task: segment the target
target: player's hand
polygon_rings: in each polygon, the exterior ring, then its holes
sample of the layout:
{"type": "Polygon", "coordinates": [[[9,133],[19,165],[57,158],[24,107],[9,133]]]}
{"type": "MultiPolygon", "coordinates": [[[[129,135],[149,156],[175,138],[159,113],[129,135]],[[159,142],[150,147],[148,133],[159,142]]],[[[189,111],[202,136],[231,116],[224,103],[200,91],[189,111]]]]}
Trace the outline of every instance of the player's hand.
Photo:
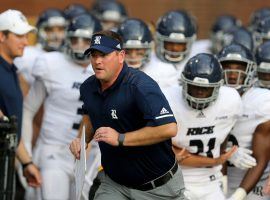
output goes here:
{"type": "Polygon", "coordinates": [[[238,147],[236,151],[228,160],[236,167],[244,170],[247,169],[251,168],[257,165],[256,160],[255,158],[251,156],[252,152],[251,150],[242,147],[238,147]]]}
{"type": "Polygon", "coordinates": [[[69,148],[71,152],[74,156],[75,158],[79,160],[80,158],[81,143],[81,139],[79,138],[77,138],[73,140],[70,145],[69,148]]]}
{"type": "Polygon", "coordinates": [[[233,146],[230,150],[229,148],[229,151],[225,152],[225,153],[220,155],[220,157],[216,158],[215,158],[218,165],[220,164],[224,164],[235,152],[237,150],[237,146],[233,146]]]}
{"type": "Polygon", "coordinates": [[[180,148],[176,146],[174,146],[173,144],[172,149],[175,154],[176,159],[178,162],[179,163],[185,159],[191,156],[191,154],[184,148],[180,148]]]}
{"type": "Polygon", "coordinates": [[[42,182],[41,179],[41,175],[39,169],[35,166],[37,165],[31,164],[30,164],[23,170],[23,174],[25,177],[29,186],[34,187],[40,187],[42,182]]]}
{"type": "Polygon", "coordinates": [[[1,119],[4,115],[0,109],[0,117],[1,119]]]}
{"type": "Polygon", "coordinates": [[[265,183],[263,190],[263,193],[266,195],[270,195],[270,175],[265,183]]]}
{"type": "Polygon", "coordinates": [[[113,146],[118,146],[119,144],[118,140],[119,136],[119,134],[116,130],[109,127],[101,127],[97,129],[94,136],[95,141],[100,142],[104,142],[113,146]]]}
{"type": "Polygon", "coordinates": [[[0,111],[0,121],[4,122],[8,122],[9,121],[8,117],[5,116],[1,110],[0,111]]]}

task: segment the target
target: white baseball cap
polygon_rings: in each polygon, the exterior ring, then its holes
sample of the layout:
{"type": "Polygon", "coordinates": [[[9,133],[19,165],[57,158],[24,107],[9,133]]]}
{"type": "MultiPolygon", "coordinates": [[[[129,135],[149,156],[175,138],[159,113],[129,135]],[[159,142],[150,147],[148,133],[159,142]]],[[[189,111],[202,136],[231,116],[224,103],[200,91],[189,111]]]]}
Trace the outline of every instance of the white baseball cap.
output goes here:
{"type": "Polygon", "coordinates": [[[26,18],[20,11],[16,10],[8,9],[10,10],[5,11],[0,14],[0,31],[9,31],[16,34],[21,35],[23,35],[27,33],[32,31],[36,31],[36,28],[30,25],[29,24],[26,18]]]}

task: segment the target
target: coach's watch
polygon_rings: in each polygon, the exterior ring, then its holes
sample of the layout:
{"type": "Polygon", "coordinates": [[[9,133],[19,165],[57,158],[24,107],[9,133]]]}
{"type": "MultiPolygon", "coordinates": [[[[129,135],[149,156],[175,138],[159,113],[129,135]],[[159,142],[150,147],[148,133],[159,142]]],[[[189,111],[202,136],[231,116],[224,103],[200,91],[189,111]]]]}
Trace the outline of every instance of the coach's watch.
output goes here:
{"type": "Polygon", "coordinates": [[[125,134],[123,134],[119,133],[118,142],[119,142],[118,146],[123,146],[124,141],[125,137],[125,134]]]}

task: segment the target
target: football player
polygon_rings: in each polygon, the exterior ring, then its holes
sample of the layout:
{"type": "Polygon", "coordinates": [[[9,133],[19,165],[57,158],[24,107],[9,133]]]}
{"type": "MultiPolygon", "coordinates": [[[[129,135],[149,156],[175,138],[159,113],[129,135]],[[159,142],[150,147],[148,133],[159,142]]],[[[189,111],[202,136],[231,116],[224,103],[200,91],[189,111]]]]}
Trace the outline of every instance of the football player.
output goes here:
{"type": "MultiPolygon", "coordinates": [[[[255,55],[257,64],[257,78],[258,78],[256,86],[269,89],[270,87],[270,50],[269,52],[270,46],[270,41],[267,41],[258,47],[255,55]]],[[[270,179],[269,177],[265,184],[263,192],[267,195],[270,195],[270,179]]]]}
{"type": "Polygon", "coordinates": [[[106,30],[115,30],[121,22],[122,23],[127,17],[127,12],[123,4],[117,1],[100,0],[95,2],[92,8],[92,13],[101,21],[103,29],[106,30]]]}
{"type": "Polygon", "coordinates": [[[54,8],[50,8],[42,12],[38,19],[37,24],[38,31],[37,38],[38,42],[36,46],[30,46],[26,48],[23,56],[16,58],[14,62],[18,66],[19,70],[23,75],[27,81],[30,87],[34,80],[34,78],[31,73],[35,60],[41,54],[45,52],[56,51],[60,51],[63,46],[65,35],[65,29],[68,23],[63,14],[60,10],[54,8]]]}
{"type": "Polygon", "coordinates": [[[221,171],[222,165],[236,151],[235,147],[225,152],[226,139],[237,119],[241,114],[242,105],[240,96],[234,89],[222,86],[223,83],[222,70],[221,66],[216,57],[210,54],[201,53],[189,59],[182,73],[181,78],[182,83],[180,87],[176,86],[166,89],[164,93],[168,100],[174,113],[179,126],[177,136],[173,138],[173,148],[177,159],[182,168],[183,175],[186,188],[186,195],[191,199],[209,200],[226,199],[220,186],[222,175],[221,171]],[[185,149],[188,156],[183,159],[181,150],[185,149]]]}
{"type": "Polygon", "coordinates": [[[64,200],[73,199],[71,189],[71,182],[74,178],[74,160],[66,147],[77,135],[82,117],[81,107],[82,105],[79,94],[79,90],[81,83],[93,73],[89,65],[90,61],[89,57],[84,55],[84,51],[88,48],[92,34],[97,31],[101,31],[101,26],[96,18],[88,14],[83,14],[74,18],[69,25],[66,33],[67,37],[65,53],[55,51],[44,54],[40,57],[38,57],[32,71],[35,78],[34,82],[28,96],[26,97],[24,105],[23,130],[24,133],[32,132],[31,125],[33,117],[44,101],[44,112],[42,124],[39,137],[33,153],[33,160],[40,166],[43,182],[41,189],[41,194],[31,198],[38,199],[59,199],[64,200]]]}
{"type": "Polygon", "coordinates": [[[262,8],[261,8],[257,10],[256,10],[251,14],[249,22],[248,29],[253,32],[253,31],[256,27],[260,21],[266,17],[269,17],[270,15],[270,7],[264,7],[262,8]]]}
{"type": "Polygon", "coordinates": [[[218,57],[224,71],[224,80],[226,85],[234,88],[236,88],[242,99],[243,109],[243,115],[239,118],[231,132],[229,142],[240,147],[246,148],[253,151],[253,155],[257,162],[257,165],[249,169],[242,169],[231,166],[228,167],[228,182],[230,198],[232,200],[240,200],[244,199],[253,200],[265,200],[270,198],[265,196],[262,194],[262,188],[266,178],[269,173],[268,161],[269,159],[270,143],[269,144],[270,137],[269,133],[270,129],[270,94],[269,90],[257,87],[252,87],[252,80],[256,69],[256,65],[254,61],[254,58],[250,50],[239,44],[231,44],[231,45],[224,47],[222,51],[219,53],[218,57]]]}
{"type": "Polygon", "coordinates": [[[155,60],[155,56],[151,55],[153,46],[153,40],[152,35],[146,23],[139,19],[131,18],[120,24],[120,25],[117,31],[123,38],[123,46],[125,50],[126,54],[125,60],[129,66],[135,68],[139,69],[143,71],[151,77],[158,83],[161,88],[173,84],[177,84],[176,74],[176,70],[171,64],[167,64],[159,61],[160,60],[155,60]]]}
{"type": "Polygon", "coordinates": [[[264,88],[270,88],[270,48],[270,41],[268,41],[264,43],[257,48],[255,56],[257,64],[257,71],[256,69],[257,75],[257,82],[256,86],[264,88]]]}
{"type": "Polygon", "coordinates": [[[153,40],[152,35],[149,28],[146,23],[139,19],[133,18],[129,18],[122,23],[121,23],[117,30],[117,33],[120,34],[123,40],[123,47],[125,50],[126,56],[125,60],[129,66],[134,68],[141,69],[142,69],[147,66],[148,61],[149,63],[152,47],[153,49],[153,40]]]}
{"type": "Polygon", "coordinates": [[[254,40],[255,42],[255,46],[257,47],[265,42],[270,40],[270,16],[269,16],[260,20],[257,24],[253,31],[254,40]]]}
{"type": "Polygon", "coordinates": [[[229,35],[227,34],[230,33],[234,29],[241,26],[241,21],[231,15],[222,15],[218,17],[214,23],[211,29],[211,33],[212,49],[211,47],[212,53],[217,54],[225,45],[229,44],[228,39],[230,39],[229,35]]]}
{"type": "Polygon", "coordinates": [[[247,29],[244,27],[236,27],[226,33],[226,40],[224,40],[224,46],[226,46],[233,43],[238,43],[244,46],[250,50],[252,53],[254,50],[254,42],[252,33],[247,29]]]}
{"type": "MultiPolygon", "coordinates": [[[[190,53],[192,45],[196,38],[196,27],[195,20],[186,11],[180,10],[170,11],[161,16],[158,21],[156,27],[156,45],[155,49],[157,58],[163,62],[174,66],[179,74],[181,73],[190,53]]],[[[156,59],[153,59],[153,63],[156,59]]],[[[155,65],[155,63],[152,64],[155,65]]]]}
{"type": "Polygon", "coordinates": [[[70,22],[73,18],[78,16],[82,14],[87,14],[88,12],[86,8],[82,5],[77,3],[72,3],[74,4],[70,4],[66,7],[65,7],[63,12],[65,16],[66,19],[70,22]]]}

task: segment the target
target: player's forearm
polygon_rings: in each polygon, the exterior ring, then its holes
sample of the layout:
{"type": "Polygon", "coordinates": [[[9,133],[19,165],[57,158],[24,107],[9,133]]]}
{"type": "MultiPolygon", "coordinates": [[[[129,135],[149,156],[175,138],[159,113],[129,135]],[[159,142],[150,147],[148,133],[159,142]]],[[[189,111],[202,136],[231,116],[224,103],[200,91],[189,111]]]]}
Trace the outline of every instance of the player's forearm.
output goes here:
{"type": "Polygon", "coordinates": [[[170,123],[164,125],[153,127],[145,127],[141,129],[134,131],[125,133],[124,147],[125,146],[142,146],[155,144],[164,141],[173,137],[177,134],[177,127],[176,123],[170,123]]]}
{"type": "Polygon", "coordinates": [[[270,129],[270,120],[266,122],[257,126],[253,135],[252,145],[253,155],[257,162],[256,166],[248,170],[241,182],[240,187],[244,188],[247,193],[249,193],[255,186],[257,184],[261,177],[268,163],[269,159],[270,143],[269,144],[270,137],[269,133],[270,129]]]}
{"type": "Polygon", "coordinates": [[[90,130],[89,127],[82,123],[81,123],[78,135],[78,138],[81,138],[82,134],[83,126],[85,126],[85,139],[86,143],[90,143],[93,138],[93,134],[94,135],[91,128],[90,130]]]}
{"type": "Polygon", "coordinates": [[[24,97],[28,94],[30,87],[28,83],[22,74],[19,74],[18,76],[21,90],[23,94],[24,97]]]}
{"type": "Polygon", "coordinates": [[[30,156],[25,147],[23,140],[21,139],[18,146],[16,151],[16,155],[19,160],[22,164],[27,163],[28,163],[32,160],[30,156]]]}
{"type": "Polygon", "coordinates": [[[43,82],[39,80],[36,80],[33,84],[29,92],[24,101],[23,111],[22,126],[22,138],[29,153],[31,154],[32,150],[33,129],[33,127],[34,118],[45,99],[46,95],[46,90],[45,86],[43,82]]]}
{"type": "Polygon", "coordinates": [[[24,103],[24,109],[28,109],[32,114],[33,112],[33,116],[36,114],[44,101],[47,95],[46,88],[44,84],[41,80],[35,80],[28,94],[25,98],[24,103]]]}
{"type": "Polygon", "coordinates": [[[88,115],[83,115],[82,121],[80,127],[78,135],[79,139],[80,138],[82,134],[83,126],[85,126],[85,139],[86,143],[90,143],[90,142],[93,138],[94,134],[92,126],[90,119],[88,115]]]}
{"type": "Polygon", "coordinates": [[[256,166],[248,170],[248,171],[245,175],[245,176],[240,185],[241,189],[242,188],[248,193],[254,188],[260,179],[266,167],[268,162],[264,162],[258,161],[256,166]]]}
{"type": "Polygon", "coordinates": [[[23,111],[22,128],[22,141],[23,139],[25,144],[24,144],[29,152],[30,153],[32,153],[32,147],[33,129],[33,123],[34,114],[27,109],[24,108],[23,111]]]}
{"type": "Polygon", "coordinates": [[[43,82],[39,80],[36,80],[33,84],[29,92],[24,101],[23,111],[22,126],[22,137],[27,146],[29,152],[31,152],[31,147],[33,132],[33,124],[34,118],[45,99],[46,95],[46,89],[43,82]]]}
{"type": "Polygon", "coordinates": [[[190,156],[185,159],[180,163],[178,163],[185,166],[194,167],[209,167],[219,165],[223,163],[220,163],[218,159],[206,157],[205,156],[201,156],[192,154],[190,156]]]}
{"type": "Polygon", "coordinates": [[[183,161],[183,164],[186,165],[194,167],[209,167],[224,164],[232,155],[236,151],[237,147],[235,145],[231,150],[220,155],[219,157],[215,158],[208,157],[195,154],[194,154],[183,161]]]}

